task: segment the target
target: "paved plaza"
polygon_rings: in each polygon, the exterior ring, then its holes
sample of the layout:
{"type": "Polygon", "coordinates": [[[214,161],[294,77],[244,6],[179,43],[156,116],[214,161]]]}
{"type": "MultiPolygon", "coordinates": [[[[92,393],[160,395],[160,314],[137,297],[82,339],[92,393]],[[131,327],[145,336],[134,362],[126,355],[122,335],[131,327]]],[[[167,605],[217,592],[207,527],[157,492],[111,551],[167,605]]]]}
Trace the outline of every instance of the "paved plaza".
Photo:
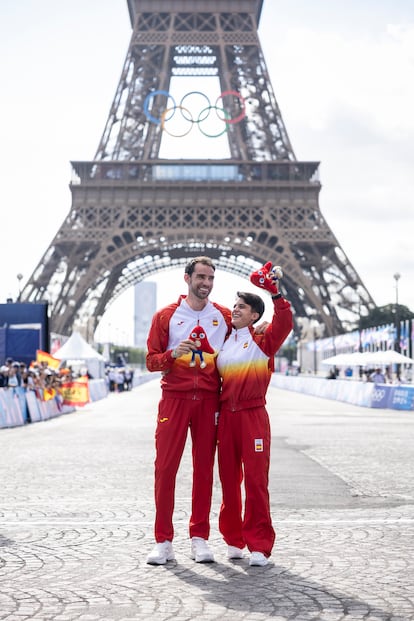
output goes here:
{"type": "Polygon", "coordinates": [[[213,564],[197,564],[191,560],[187,531],[191,490],[191,456],[188,444],[177,482],[175,521],[176,562],[156,567],[145,564],[146,556],[153,545],[153,439],[159,390],[158,379],[123,394],[113,394],[72,414],[19,428],[0,430],[0,620],[74,621],[189,620],[237,620],[406,621],[414,619],[414,412],[373,410],[271,388],[267,396],[273,435],[270,491],[277,542],[268,567],[249,567],[247,558],[230,562],[216,525],[221,489],[216,475],[212,514],[211,546],[217,559],[213,564]]]}

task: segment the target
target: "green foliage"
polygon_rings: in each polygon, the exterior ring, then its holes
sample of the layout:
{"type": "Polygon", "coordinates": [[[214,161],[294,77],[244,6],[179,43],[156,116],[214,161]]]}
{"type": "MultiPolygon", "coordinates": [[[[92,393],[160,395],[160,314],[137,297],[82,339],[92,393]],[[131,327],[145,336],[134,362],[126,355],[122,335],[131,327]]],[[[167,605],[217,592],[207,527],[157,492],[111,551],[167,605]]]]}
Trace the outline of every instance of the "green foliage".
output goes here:
{"type": "MultiPolygon", "coordinates": [[[[359,329],[364,329],[379,326],[396,322],[396,304],[389,304],[381,307],[375,307],[367,316],[361,317],[359,329]]],[[[414,313],[409,310],[408,307],[402,305],[398,305],[398,317],[399,321],[414,318],[414,313]]]]}
{"type": "Polygon", "coordinates": [[[135,348],[122,346],[112,345],[111,348],[111,362],[118,364],[120,360],[124,359],[126,363],[135,366],[145,367],[146,351],[142,349],[135,348]]]}
{"type": "Polygon", "coordinates": [[[293,361],[296,360],[297,356],[297,343],[294,341],[286,341],[277,354],[278,357],[283,357],[287,358],[289,364],[292,364],[293,361]]]}

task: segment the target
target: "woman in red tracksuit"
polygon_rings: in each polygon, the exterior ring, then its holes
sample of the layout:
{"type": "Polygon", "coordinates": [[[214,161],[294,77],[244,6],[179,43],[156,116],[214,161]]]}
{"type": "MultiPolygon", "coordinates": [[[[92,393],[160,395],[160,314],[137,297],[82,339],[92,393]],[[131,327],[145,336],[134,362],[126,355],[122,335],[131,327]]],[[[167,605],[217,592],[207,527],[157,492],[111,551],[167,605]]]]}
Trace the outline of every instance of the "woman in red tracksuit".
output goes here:
{"type": "Polygon", "coordinates": [[[258,285],[271,291],[274,305],[274,312],[272,321],[263,334],[255,334],[252,325],[263,315],[264,303],[260,297],[250,293],[239,293],[232,314],[233,330],[217,357],[217,366],[222,379],[218,433],[218,463],[223,495],[219,518],[219,528],[228,546],[228,558],[242,558],[246,544],[250,552],[250,565],[266,565],[275,540],[275,534],[271,520],[268,487],[271,433],[269,420],[265,405],[265,397],[274,365],[274,355],[292,330],[292,314],[290,304],[278,293],[276,283],[271,282],[258,285]],[[245,485],[245,509],[243,518],[241,486],[244,475],[245,485]]]}

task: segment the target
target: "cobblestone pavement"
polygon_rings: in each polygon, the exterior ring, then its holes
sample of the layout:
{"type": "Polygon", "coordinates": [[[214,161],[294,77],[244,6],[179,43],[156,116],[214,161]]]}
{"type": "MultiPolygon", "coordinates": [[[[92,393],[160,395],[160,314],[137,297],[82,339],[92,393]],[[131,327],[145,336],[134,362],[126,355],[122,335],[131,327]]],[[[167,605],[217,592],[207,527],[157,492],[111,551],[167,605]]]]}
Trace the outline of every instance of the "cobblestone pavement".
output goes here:
{"type": "Polygon", "coordinates": [[[158,567],[147,566],[145,559],[153,544],[153,435],[159,390],[157,379],[125,394],[112,395],[71,415],[21,428],[0,430],[0,619],[10,621],[40,620],[75,621],[168,620],[244,620],[399,621],[414,620],[414,412],[367,409],[270,388],[269,404],[273,435],[271,482],[272,513],[278,536],[271,563],[266,567],[248,567],[248,559],[229,561],[216,524],[221,491],[216,479],[213,503],[211,544],[216,556],[216,564],[197,564],[190,559],[187,529],[190,500],[190,452],[187,447],[177,482],[174,542],[177,562],[158,567]]]}

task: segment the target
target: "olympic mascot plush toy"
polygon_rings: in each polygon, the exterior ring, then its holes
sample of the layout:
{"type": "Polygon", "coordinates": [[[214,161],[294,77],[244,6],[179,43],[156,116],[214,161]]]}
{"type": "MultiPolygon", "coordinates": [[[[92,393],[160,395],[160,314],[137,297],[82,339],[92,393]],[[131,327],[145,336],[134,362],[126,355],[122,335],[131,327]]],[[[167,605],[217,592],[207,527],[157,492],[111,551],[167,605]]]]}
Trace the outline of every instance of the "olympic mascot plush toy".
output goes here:
{"type": "Polygon", "coordinates": [[[272,296],[278,295],[278,280],[283,277],[283,272],[280,266],[274,266],[272,269],[272,264],[270,261],[265,263],[262,267],[255,271],[250,275],[250,281],[255,285],[270,292],[272,296]]]}
{"type": "Polygon", "coordinates": [[[189,339],[193,341],[196,345],[197,349],[192,352],[192,357],[189,366],[194,368],[196,365],[196,355],[200,356],[200,368],[204,369],[207,365],[203,357],[203,353],[214,354],[214,350],[210,345],[206,334],[204,330],[201,326],[198,325],[194,327],[189,336],[189,339]]]}

